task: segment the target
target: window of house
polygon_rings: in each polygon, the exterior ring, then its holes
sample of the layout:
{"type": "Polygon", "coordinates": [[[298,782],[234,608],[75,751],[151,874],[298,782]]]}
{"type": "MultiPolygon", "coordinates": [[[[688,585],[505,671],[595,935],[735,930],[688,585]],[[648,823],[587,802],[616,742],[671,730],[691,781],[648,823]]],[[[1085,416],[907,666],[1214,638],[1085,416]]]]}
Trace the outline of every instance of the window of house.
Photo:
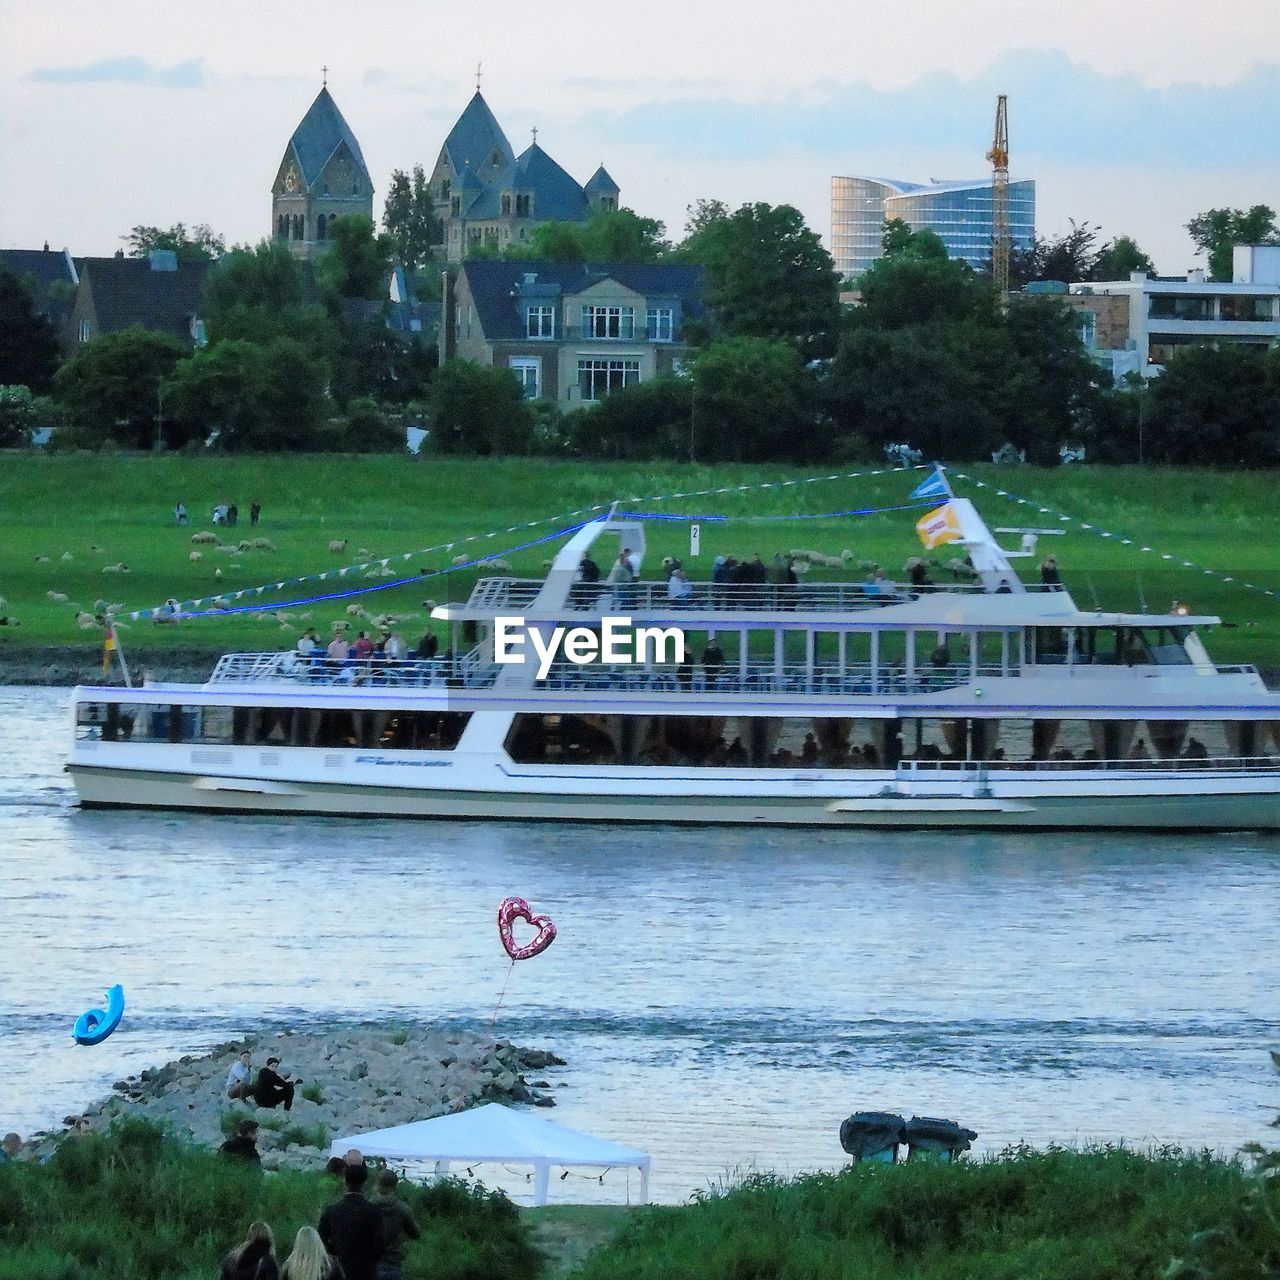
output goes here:
{"type": "Polygon", "coordinates": [[[450,203],[451,213],[452,216],[456,217],[460,215],[460,196],[453,196],[450,203]]]}
{"type": "Polygon", "coordinates": [[[1097,314],[1091,311],[1083,311],[1078,313],[1079,331],[1082,343],[1085,347],[1092,347],[1096,345],[1097,327],[1097,314]]]}
{"type": "Polygon", "coordinates": [[[326,239],[326,215],[322,214],[317,217],[317,240],[322,241],[326,239]]]}
{"type": "Polygon", "coordinates": [[[521,217],[529,217],[531,214],[531,196],[528,194],[517,194],[515,198],[515,204],[516,216],[521,217]]]}
{"type": "Polygon", "coordinates": [[[555,306],[543,305],[529,305],[526,312],[526,333],[529,338],[540,338],[551,339],[555,337],[555,306]]]}
{"type": "Polygon", "coordinates": [[[512,210],[512,198],[510,193],[503,193],[501,197],[501,212],[503,217],[510,217],[512,210]]]}
{"type": "Polygon", "coordinates": [[[649,308],[647,312],[647,324],[648,336],[651,341],[671,342],[673,338],[673,308],[649,308]]]}
{"type": "Polygon", "coordinates": [[[608,339],[634,339],[634,309],[630,307],[616,307],[589,305],[583,305],[582,310],[582,330],[584,336],[608,339]]]}
{"type": "Polygon", "coordinates": [[[612,211],[616,210],[617,204],[616,198],[611,196],[602,196],[599,201],[599,205],[602,210],[608,211],[612,211]]]}
{"type": "Polygon", "coordinates": [[[1213,298],[1201,295],[1155,294],[1151,297],[1149,314],[1151,318],[1183,320],[1213,320],[1213,298]]]}
{"type": "Polygon", "coordinates": [[[512,357],[509,362],[510,367],[520,381],[525,399],[531,400],[539,398],[540,393],[540,384],[541,362],[540,358],[532,357],[512,357]]]}
{"type": "Polygon", "coordinates": [[[79,322],[78,327],[78,341],[86,344],[89,340],[89,325],[87,319],[82,318],[79,322]]]}
{"type": "Polygon", "coordinates": [[[640,364],[638,359],[587,358],[578,360],[578,375],[581,398],[585,401],[594,401],[602,399],[612,391],[640,381],[640,364]]]}
{"type": "Polygon", "coordinates": [[[470,244],[477,245],[481,242],[482,232],[480,228],[473,227],[468,229],[468,240],[470,244]]]}

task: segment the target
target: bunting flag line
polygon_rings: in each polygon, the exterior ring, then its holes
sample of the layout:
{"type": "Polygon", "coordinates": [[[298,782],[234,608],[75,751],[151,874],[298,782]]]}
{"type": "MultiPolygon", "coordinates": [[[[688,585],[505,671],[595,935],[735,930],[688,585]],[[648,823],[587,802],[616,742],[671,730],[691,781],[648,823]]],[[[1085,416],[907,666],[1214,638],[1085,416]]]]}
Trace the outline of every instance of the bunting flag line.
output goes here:
{"type": "Polygon", "coordinates": [[[1054,518],[1061,524],[1071,526],[1126,547],[1136,547],[1139,552],[1157,556],[1161,562],[1197,572],[1226,584],[1231,584],[1273,599],[1280,598],[1278,591],[1202,565],[1173,553],[1166,553],[1137,539],[1102,528],[1093,523],[1082,521],[1033,499],[1023,497],[992,483],[959,471],[951,471],[951,475],[956,479],[972,484],[977,488],[991,490],[995,495],[1032,510],[1038,514],[1054,518]]]}

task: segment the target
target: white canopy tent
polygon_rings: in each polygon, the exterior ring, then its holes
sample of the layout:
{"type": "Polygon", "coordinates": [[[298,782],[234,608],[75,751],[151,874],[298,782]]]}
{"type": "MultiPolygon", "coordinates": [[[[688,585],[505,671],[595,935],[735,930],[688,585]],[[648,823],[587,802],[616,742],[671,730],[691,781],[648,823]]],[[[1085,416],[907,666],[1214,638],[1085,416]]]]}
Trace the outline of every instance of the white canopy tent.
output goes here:
{"type": "Polygon", "coordinates": [[[438,1175],[446,1175],[452,1162],[468,1165],[490,1162],[533,1165],[534,1171],[534,1205],[546,1204],[551,1167],[636,1167],[640,1172],[640,1200],[647,1203],[650,1157],[647,1153],[589,1135],[495,1103],[458,1113],[377,1130],[338,1137],[331,1143],[331,1155],[340,1156],[353,1147],[365,1154],[397,1161],[434,1161],[438,1175]]]}

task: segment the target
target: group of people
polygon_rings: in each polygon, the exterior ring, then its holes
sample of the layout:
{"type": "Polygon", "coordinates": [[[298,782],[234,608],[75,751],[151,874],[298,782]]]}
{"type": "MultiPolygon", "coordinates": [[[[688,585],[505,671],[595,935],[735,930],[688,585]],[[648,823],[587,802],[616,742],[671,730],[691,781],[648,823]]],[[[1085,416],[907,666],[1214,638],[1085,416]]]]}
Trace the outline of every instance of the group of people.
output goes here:
{"type": "Polygon", "coordinates": [[[388,1168],[378,1171],[373,1199],[364,1194],[371,1175],[362,1153],[352,1149],[344,1158],[334,1157],[327,1168],[341,1175],[345,1194],[324,1206],[316,1227],[304,1226],[297,1231],[292,1251],[283,1264],[277,1264],[274,1234],[265,1221],[251,1223],[245,1240],[222,1259],[221,1280],[401,1280],[406,1241],[420,1238],[420,1230],[407,1205],[398,1196],[398,1176],[388,1168]]]}
{"type": "Polygon", "coordinates": [[[225,1087],[226,1097],[234,1101],[251,1101],[257,1106],[272,1109],[282,1104],[286,1112],[291,1110],[297,1086],[302,1084],[301,1078],[294,1078],[281,1074],[279,1056],[269,1056],[264,1065],[253,1079],[251,1050],[244,1049],[229,1069],[225,1087]]]}
{"type": "MultiPolygon", "coordinates": [[[[211,520],[216,525],[234,526],[238,524],[239,510],[235,503],[219,503],[212,509],[211,520]]],[[[189,515],[184,502],[179,500],[173,508],[175,523],[179,526],[186,526],[189,522],[189,515]]],[[[261,512],[261,503],[255,499],[250,504],[250,524],[256,527],[259,523],[261,512]]]]}
{"type": "Polygon", "coordinates": [[[296,642],[295,653],[301,658],[311,661],[326,659],[334,666],[340,666],[352,661],[368,663],[376,662],[429,661],[438,657],[439,641],[433,630],[427,630],[412,653],[408,651],[400,633],[389,627],[382,628],[376,639],[362,629],[352,642],[343,630],[336,630],[328,646],[322,646],[315,627],[308,627],[296,642]]]}

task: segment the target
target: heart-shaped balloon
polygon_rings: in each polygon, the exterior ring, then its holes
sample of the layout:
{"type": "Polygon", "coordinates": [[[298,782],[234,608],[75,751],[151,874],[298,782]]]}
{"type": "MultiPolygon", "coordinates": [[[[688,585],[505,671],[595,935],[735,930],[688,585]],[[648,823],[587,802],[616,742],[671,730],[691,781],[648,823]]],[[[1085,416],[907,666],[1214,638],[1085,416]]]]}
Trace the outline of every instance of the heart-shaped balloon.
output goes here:
{"type": "Polygon", "coordinates": [[[499,906],[497,916],[498,928],[503,947],[513,961],[531,958],[545,950],[556,937],[556,926],[547,915],[533,915],[527,903],[519,897],[507,897],[499,906]],[[513,937],[512,927],[515,919],[522,919],[538,931],[535,937],[526,945],[518,946],[513,937]]]}

